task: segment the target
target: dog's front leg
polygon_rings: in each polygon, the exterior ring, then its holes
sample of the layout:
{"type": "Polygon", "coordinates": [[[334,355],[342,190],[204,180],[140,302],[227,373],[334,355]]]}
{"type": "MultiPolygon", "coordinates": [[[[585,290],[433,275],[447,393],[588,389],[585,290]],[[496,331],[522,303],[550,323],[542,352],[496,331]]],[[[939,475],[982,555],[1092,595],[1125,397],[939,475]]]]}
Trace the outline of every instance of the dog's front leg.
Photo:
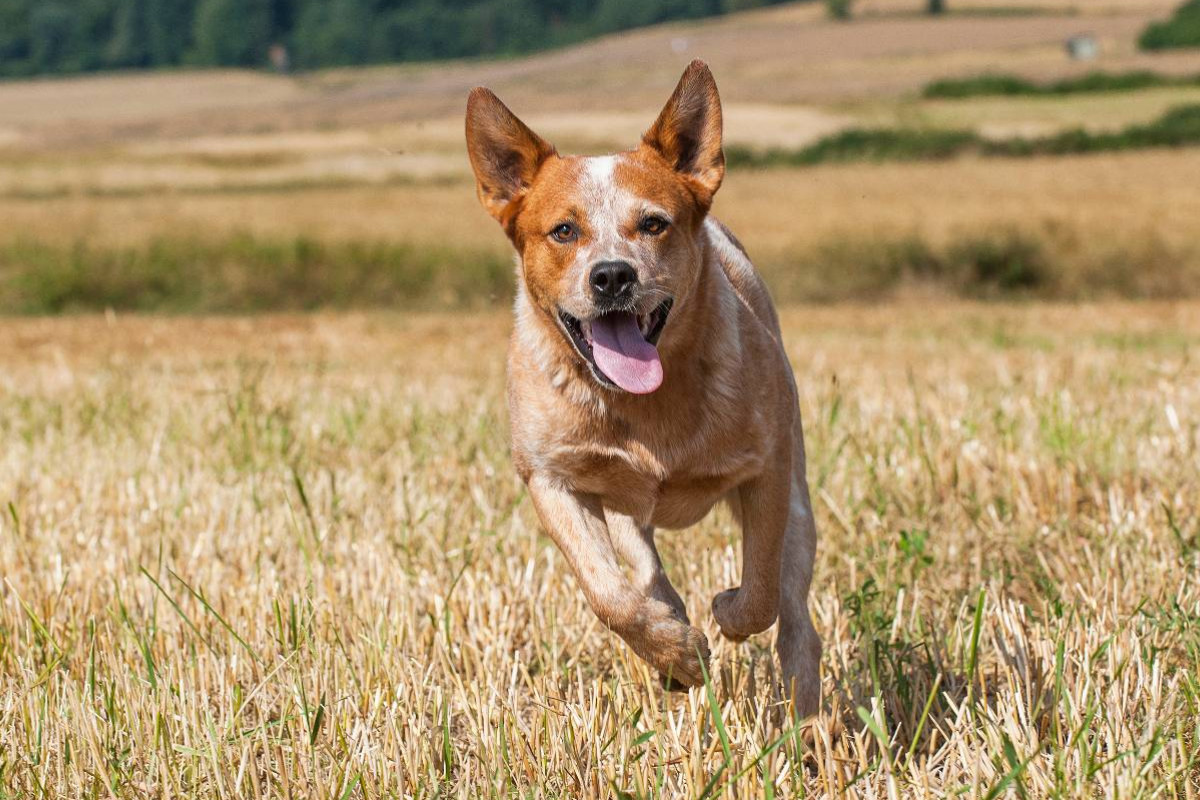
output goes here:
{"type": "Polygon", "coordinates": [[[731,505],[741,522],[743,560],[741,586],[718,593],[713,601],[712,609],[723,635],[732,640],[739,641],[769,628],[776,620],[779,608],[781,563],[792,487],[791,456],[783,453],[762,473],[738,487],[735,500],[731,505]]]}
{"type": "Polygon", "coordinates": [[[632,569],[634,585],[644,595],[661,601],[671,606],[680,622],[690,623],[684,602],[672,584],[664,568],[655,543],[655,531],[653,525],[642,525],[628,515],[605,509],[605,517],[612,542],[617,552],[632,569]]]}
{"type": "Polygon", "coordinates": [[[534,473],[528,483],[534,506],[542,523],[570,564],[591,607],[603,623],[623,638],[637,654],[664,675],[687,685],[703,684],[702,662],[708,659],[708,643],[702,632],[678,619],[671,605],[638,592],[620,569],[605,520],[603,507],[596,496],[575,491],[552,476],[534,473]]]}

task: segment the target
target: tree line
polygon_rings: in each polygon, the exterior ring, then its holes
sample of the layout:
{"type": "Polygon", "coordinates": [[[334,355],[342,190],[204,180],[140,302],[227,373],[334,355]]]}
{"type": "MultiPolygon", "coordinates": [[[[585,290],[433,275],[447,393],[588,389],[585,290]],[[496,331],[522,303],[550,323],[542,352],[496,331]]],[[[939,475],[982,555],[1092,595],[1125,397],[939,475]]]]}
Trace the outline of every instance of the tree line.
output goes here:
{"type": "MultiPolygon", "coordinates": [[[[852,16],[854,0],[825,0],[826,8],[830,17],[840,20],[849,20],[852,16]]],[[[946,0],[924,0],[927,12],[932,15],[940,15],[946,12],[946,0]]]]}
{"type": "Polygon", "coordinates": [[[375,63],[518,54],[568,44],[601,34],[677,19],[696,18],[777,3],[782,0],[0,0],[0,76],[11,77],[109,70],[188,66],[291,67],[302,69],[375,63]]]}

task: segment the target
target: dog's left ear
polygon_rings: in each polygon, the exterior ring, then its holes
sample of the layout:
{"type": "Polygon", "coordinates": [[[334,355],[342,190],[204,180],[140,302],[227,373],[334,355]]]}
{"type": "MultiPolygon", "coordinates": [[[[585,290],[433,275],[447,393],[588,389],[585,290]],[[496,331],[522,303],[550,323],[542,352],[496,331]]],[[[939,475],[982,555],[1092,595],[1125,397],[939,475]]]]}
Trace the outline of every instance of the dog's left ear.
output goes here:
{"type": "Polygon", "coordinates": [[[722,111],[715,81],[707,65],[697,58],[687,67],[673,93],[654,124],[642,137],[643,144],[658,152],[678,173],[687,178],[703,207],[707,209],[724,176],[725,162],[722,146],[722,111]]]}

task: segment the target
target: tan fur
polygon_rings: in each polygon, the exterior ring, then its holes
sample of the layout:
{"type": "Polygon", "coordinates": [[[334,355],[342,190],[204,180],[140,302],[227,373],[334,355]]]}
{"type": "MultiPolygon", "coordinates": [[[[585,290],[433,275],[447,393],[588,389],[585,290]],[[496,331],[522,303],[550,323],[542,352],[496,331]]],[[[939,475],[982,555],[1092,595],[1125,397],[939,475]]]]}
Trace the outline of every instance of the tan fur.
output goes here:
{"type": "Polygon", "coordinates": [[[560,156],[485,89],[472,91],[467,114],[467,146],[484,206],[504,227],[519,255],[521,277],[507,369],[513,463],[530,490],[539,518],[565,555],[597,616],[666,677],[689,686],[702,683],[701,661],[708,658],[707,638],[688,621],[684,605],[665,574],[654,546],[654,527],[683,528],[698,522],[717,502],[727,501],[743,528],[742,585],[716,595],[711,607],[723,634],[738,641],[780,622],[776,649],[798,714],[814,714],[819,703],[819,642],[806,607],[816,541],[805,474],[805,456],[796,389],[769,294],[738,241],[707,213],[724,174],[719,98],[710,71],[699,61],[691,63],[667,105],[635,151],[599,159],[560,156]],[[640,283],[639,311],[648,311],[668,295],[675,301],[658,346],[664,372],[663,385],[650,395],[633,395],[600,384],[559,325],[559,309],[583,320],[595,313],[587,288],[586,265],[615,256],[635,265],[640,283]],[[670,219],[668,232],[651,238],[638,232],[638,209],[652,209],[670,219]],[[578,240],[565,245],[547,235],[564,219],[579,231],[578,240]],[[632,566],[632,581],[620,567],[619,557],[632,566]]]}

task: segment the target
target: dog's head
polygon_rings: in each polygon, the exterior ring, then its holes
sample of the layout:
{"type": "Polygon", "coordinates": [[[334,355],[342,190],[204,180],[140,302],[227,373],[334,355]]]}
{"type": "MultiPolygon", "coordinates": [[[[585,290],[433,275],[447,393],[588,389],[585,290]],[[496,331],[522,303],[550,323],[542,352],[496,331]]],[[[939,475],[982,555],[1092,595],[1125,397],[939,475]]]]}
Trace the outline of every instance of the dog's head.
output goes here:
{"type": "Polygon", "coordinates": [[[653,392],[663,381],[657,345],[673,308],[683,304],[696,284],[701,267],[698,244],[703,222],[724,174],[721,109],[715,82],[706,64],[695,60],[685,71],[669,101],[635,150],[606,157],[564,157],[512,114],[489,89],[477,88],[469,95],[466,120],[467,145],[481,203],[503,227],[520,256],[525,291],[534,308],[548,317],[602,385],[635,393],[653,392]]]}

